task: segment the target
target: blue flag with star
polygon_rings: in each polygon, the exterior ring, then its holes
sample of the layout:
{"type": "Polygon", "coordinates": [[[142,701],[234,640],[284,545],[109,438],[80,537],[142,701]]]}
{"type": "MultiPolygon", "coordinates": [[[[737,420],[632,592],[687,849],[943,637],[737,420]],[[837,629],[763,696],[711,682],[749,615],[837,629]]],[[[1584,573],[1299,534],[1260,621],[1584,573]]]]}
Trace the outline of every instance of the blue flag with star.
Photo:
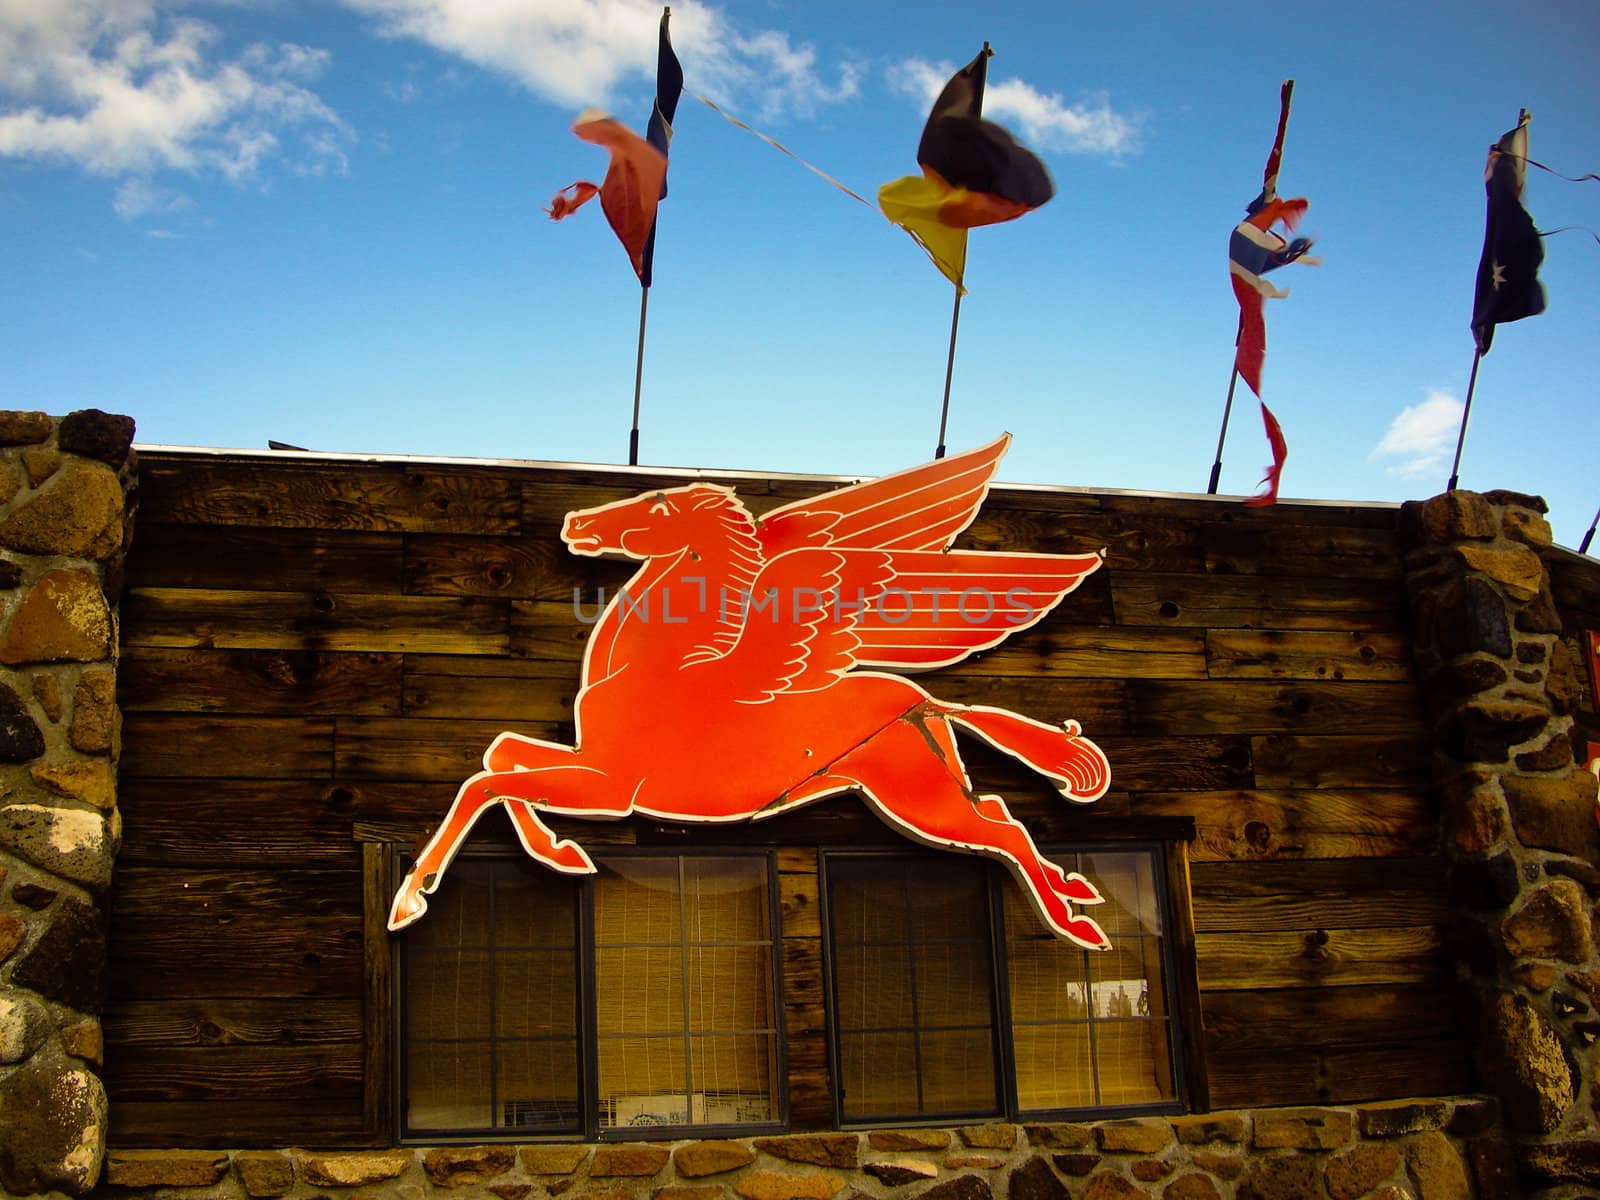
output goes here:
{"type": "Polygon", "coordinates": [[[1544,257],[1542,240],[1522,201],[1527,163],[1529,115],[1524,110],[1516,128],[1506,133],[1490,150],[1485,172],[1487,211],[1485,240],[1478,270],[1471,326],[1479,353],[1488,353],[1496,325],[1543,313],[1546,305],[1545,291],[1537,276],[1544,257]]]}

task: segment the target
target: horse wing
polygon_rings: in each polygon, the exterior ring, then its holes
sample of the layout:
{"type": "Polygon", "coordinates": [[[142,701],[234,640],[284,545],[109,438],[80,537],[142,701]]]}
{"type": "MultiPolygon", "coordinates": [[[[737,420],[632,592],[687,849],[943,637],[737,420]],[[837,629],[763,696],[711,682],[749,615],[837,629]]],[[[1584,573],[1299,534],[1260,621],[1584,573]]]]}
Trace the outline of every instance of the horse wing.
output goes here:
{"type": "MultiPolygon", "coordinates": [[[[857,664],[902,669],[930,669],[955,664],[975,652],[994,647],[1013,634],[1037,623],[1104,561],[1101,554],[1063,555],[1019,553],[892,551],[888,556],[894,574],[862,607],[853,624],[858,644],[852,653],[857,664]]],[[[848,577],[846,595],[854,596],[848,577]]]]}
{"type": "Polygon", "coordinates": [[[764,566],[747,595],[733,602],[743,611],[729,614],[739,623],[738,639],[725,654],[693,664],[715,674],[729,697],[739,703],[762,703],[781,693],[819,691],[833,684],[858,661],[856,623],[865,607],[853,604],[854,596],[873,597],[894,574],[889,555],[880,551],[852,552],[805,548],[787,552],[764,566]]]}
{"type": "Polygon", "coordinates": [[[758,537],[769,560],[799,548],[869,549],[927,551],[944,549],[971,522],[983,500],[999,462],[1008,447],[1010,435],[1005,434],[987,446],[777,508],[758,521],[758,537]]]}

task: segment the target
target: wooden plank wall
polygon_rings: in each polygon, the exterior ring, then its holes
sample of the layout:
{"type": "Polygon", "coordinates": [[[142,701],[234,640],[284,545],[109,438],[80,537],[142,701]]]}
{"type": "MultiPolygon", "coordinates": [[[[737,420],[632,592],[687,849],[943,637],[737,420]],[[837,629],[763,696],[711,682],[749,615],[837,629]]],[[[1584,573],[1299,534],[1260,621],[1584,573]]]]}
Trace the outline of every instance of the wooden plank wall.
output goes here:
{"type": "MultiPolygon", "coordinates": [[[[621,585],[630,567],[570,556],[557,537],[564,513],[684,480],[644,473],[145,452],[122,624],[124,845],[114,895],[106,1070],[114,1144],[343,1144],[386,1137],[371,1088],[386,1070],[363,980],[383,976],[364,949],[362,843],[413,841],[435,822],[491,737],[504,728],[567,741],[585,633],[571,597],[621,585]]],[[[1114,791],[1089,810],[1070,808],[1005,758],[975,746],[968,761],[983,786],[1006,794],[1040,840],[1089,836],[1150,817],[1191,817],[1198,831],[1189,851],[1206,1070],[1214,1109],[1459,1091],[1470,1085],[1441,937],[1445,889],[1391,508],[1286,505],[1256,510],[1232,502],[997,489],[962,542],[978,549],[1107,550],[1107,563],[1042,624],[982,657],[920,680],[941,698],[1005,706],[1043,720],[1077,719],[1112,759],[1114,791]]],[[[829,1120],[816,889],[816,845],[885,835],[844,796],[744,835],[779,839],[792,1103],[796,1128],[829,1120]]],[[[829,485],[789,479],[738,482],[739,495],[757,512],[829,485]]],[[[651,825],[571,826],[582,840],[678,840],[683,832],[651,825]]]]}

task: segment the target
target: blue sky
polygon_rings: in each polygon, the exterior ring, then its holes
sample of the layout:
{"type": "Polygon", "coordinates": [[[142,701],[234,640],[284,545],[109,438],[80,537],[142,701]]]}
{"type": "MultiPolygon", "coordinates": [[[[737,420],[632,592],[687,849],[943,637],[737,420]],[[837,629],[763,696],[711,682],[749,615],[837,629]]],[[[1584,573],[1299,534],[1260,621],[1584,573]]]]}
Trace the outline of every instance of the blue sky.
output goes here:
{"type": "MultiPolygon", "coordinates": [[[[640,289],[596,205],[554,225],[539,210],[566,183],[604,174],[604,154],[568,131],[579,109],[598,104],[642,131],[653,91],[655,4],[622,0],[267,0],[256,3],[0,0],[0,406],[61,412],[89,406],[133,414],[143,443],[263,448],[269,438],[325,451],[626,462],[640,289]]],[[[947,441],[954,450],[1015,434],[1001,477],[1013,482],[1203,493],[1216,445],[1237,317],[1226,274],[1226,237],[1259,187],[1283,77],[1298,81],[1279,191],[1306,197],[1323,267],[1290,266],[1272,278],[1293,295],[1268,304],[1265,393],[1290,442],[1283,497],[1399,501],[1443,491],[1473,352],[1468,320],[1483,229],[1485,150],[1529,108],[1532,157],[1573,175],[1600,169],[1600,6],[1592,0],[1536,0],[1520,6],[1355,1],[1271,10],[1177,3],[689,3],[673,4],[673,28],[689,91],[713,100],[864,195],[910,172],[932,86],[992,42],[987,112],[1041,154],[1058,185],[1054,201],[1017,221],[972,233],[947,441]]],[[[953,292],[903,232],[686,94],[679,111],[650,299],[641,442],[642,463],[867,475],[923,462],[935,445],[953,292]]],[[[1600,404],[1600,247],[1584,232],[1547,238],[1547,314],[1501,328],[1479,371],[1460,485],[1544,494],[1559,543],[1576,546],[1600,502],[1593,423],[1600,404]]],[[[1569,184],[1532,170],[1527,202],[1539,227],[1600,226],[1600,183],[1569,184]]],[[[1227,440],[1221,491],[1251,494],[1269,457],[1253,400],[1241,386],[1227,440]]]]}

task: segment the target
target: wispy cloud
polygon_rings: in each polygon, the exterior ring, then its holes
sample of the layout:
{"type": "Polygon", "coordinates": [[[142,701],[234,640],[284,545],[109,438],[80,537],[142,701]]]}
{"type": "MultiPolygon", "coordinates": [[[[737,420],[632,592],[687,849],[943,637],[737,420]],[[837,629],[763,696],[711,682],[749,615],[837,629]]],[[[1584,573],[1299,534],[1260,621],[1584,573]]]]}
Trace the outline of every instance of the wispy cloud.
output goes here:
{"type": "MultiPolygon", "coordinates": [[[[1042,92],[1022,80],[1010,79],[986,84],[983,112],[986,117],[1015,130],[1025,143],[1036,150],[1103,156],[1115,159],[1140,153],[1146,115],[1138,112],[1119,112],[1112,107],[1108,93],[1090,93],[1071,104],[1058,94],[1042,92]]],[[[912,58],[889,69],[891,88],[929,107],[957,66],[912,58]]]]}
{"type": "MultiPolygon", "coordinates": [[[[625,84],[654,79],[660,7],[657,0],[544,0],[536,5],[486,4],[479,0],[344,0],[347,6],[376,20],[381,33],[417,40],[437,50],[513,78],[538,96],[570,108],[609,104],[625,84]]],[[[765,116],[808,114],[819,107],[854,97],[859,87],[860,68],[846,62],[824,75],[812,46],[792,44],[784,32],[740,29],[722,11],[694,0],[673,4],[672,39],[690,73],[689,87],[719,98],[734,98],[765,116]]]]}
{"type": "Polygon", "coordinates": [[[113,203],[113,209],[117,216],[127,221],[134,221],[151,214],[172,214],[190,207],[192,202],[184,194],[158,185],[145,178],[135,177],[126,180],[118,186],[113,203]]]}
{"type": "Polygon", "coordinates": [[[104,177],[145,176],[157,171],[214,172],[237,182],[253,178],[270,159],[310,174],[343,169],[352,130],[309,86],[328,67],[328,52],[298,44],[252,45],[229,57],[220,52],[221,35],[213,25],[177,12],[177,0],[53,0],[35,3],[0,2],[0,156],[67,162],[104,177]]]}
{"type": "Polygon", "coordinates": [[[1367,457],[1369,461],[1391,458],[1400,460],[1385,467],[1386,474],[1400,478],[1412,478],[1440,471],[1454,446],[1463,410],[1463,403],[1443,389],[1430,389],[1422,402],[1405,408],[1394,418],[1383,438],[1367,457]]]}

